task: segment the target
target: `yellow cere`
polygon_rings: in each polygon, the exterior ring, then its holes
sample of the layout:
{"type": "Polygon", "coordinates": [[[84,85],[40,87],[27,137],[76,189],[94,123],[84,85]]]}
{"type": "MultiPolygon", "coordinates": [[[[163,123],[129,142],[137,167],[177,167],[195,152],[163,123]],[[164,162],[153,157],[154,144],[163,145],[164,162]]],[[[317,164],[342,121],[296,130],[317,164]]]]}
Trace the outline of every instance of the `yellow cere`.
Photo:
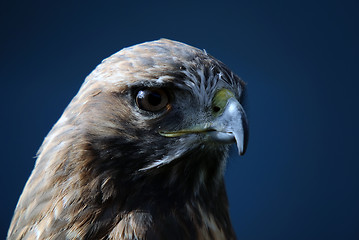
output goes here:
{"type": "Polygon", "coordinates": [[[234,93],[230,91],[227,89],[223,88],[216,93],[212,101],[212,108],[214,116],[218,116],[218,115],[222,114],[226,106],[229,99],[233,97],[235,97],[234,93]]]}

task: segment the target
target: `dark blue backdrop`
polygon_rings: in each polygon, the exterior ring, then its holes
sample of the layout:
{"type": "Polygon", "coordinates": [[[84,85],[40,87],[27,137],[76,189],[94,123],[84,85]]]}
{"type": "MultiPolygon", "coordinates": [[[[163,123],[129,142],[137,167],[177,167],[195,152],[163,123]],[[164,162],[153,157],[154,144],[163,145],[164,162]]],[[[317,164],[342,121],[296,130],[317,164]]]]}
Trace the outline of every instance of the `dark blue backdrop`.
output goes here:
{"type": "Polygon", "coordinates": [[[226,178],[233,223],[239,239],[359,239],[359,204],[358,118],[358,4],[354,1],[267,1],[263,0],[243,1],[149,1],[23,1],[0,2],[1,36],[0,40],[1,118],[1,195],[0,239],[5,236],[16,202],[33,167],[35,154],[45,136],[79,88],[86,75],[104,58],[126,46],[163,37],[181,41],[202,48],[224,62],[248,83],[248,113],[250,121],[250,139],[248,153],[242,158],[237,157],[234,150],[227,169],[226,178]]]}

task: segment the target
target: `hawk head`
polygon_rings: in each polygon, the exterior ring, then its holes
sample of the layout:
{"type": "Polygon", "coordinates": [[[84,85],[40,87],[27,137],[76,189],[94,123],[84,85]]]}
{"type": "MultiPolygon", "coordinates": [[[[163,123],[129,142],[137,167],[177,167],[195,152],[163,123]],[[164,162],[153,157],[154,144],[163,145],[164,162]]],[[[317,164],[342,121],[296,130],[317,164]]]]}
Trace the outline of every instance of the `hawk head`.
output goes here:
{"type": "Polygon", "coordinates": [[[168,239],[179,238],[230,239],[235,237],[229,218],[227,199],[223,180],[223,176],[229,144],[236,143],[240,154],[245,152],[248,137],[246,115],[241,105],[245,84],[222,63],[205,52],[182,43],[169,40],[162,39],[126,48],[106,59],[87,77],[80,90],[46,138],[39,151],[37,162],[18,203],[8,235],[9,239],[37,236],[41,238],[58,237],[70,238],[119,239],[168,239]]]}

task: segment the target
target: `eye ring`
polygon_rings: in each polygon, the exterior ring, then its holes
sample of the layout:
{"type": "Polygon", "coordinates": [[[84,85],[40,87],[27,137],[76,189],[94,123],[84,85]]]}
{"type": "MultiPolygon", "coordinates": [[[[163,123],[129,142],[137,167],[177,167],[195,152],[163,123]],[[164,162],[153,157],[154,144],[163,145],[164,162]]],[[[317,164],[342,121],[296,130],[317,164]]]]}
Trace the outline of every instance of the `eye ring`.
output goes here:
{"type": "Polygon", "coordinates": [[[158,112],[165,108],[169,103],[169,98],[167,93],[164,89],[158,88],[149,88],[147,89],[140,90],[137,92],[136,99],[136,103],[139,108],[146,111],[153,112],[158,112]]]}

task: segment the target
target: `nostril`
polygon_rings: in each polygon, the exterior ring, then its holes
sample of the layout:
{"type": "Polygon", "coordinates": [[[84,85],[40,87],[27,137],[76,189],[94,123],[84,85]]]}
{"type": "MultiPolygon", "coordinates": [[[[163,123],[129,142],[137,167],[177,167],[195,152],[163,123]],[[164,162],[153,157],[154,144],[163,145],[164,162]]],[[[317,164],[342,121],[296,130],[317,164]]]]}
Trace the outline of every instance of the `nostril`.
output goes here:
{"type": "Polygon", "coordinates": [[[221,108],[217,106],[214,106],[212,109],[213,111],[217,113],[218,112],[222,109],[221,108]]]}

